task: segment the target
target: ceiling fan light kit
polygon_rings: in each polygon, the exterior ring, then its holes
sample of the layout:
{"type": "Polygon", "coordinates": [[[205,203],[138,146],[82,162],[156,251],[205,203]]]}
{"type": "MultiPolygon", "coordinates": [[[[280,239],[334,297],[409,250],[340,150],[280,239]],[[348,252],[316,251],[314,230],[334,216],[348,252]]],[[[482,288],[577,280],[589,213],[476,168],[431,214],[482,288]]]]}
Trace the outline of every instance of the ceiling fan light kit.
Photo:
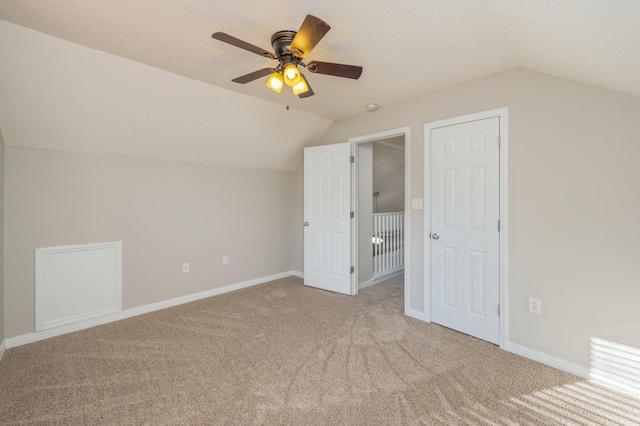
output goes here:
{"type": "Polygon", "coordinates": [[[274,72],[268,79],[266,83],[267,87],[278,93],[280,93],[285,84],[284,79],[284,77],[278,72],[274,72]]]}
{"type": "Polygon", "coordinates": [[[300,95],[309,91],[309,87],[307,82],[305,78],[300,73],[300,78],[298,83],[291,87],[294,93],[295,96],[300,95]]]}
{"type": "Polygon", "coordinates": [[[286,66],[284,70],[284,78],[285,82],[288,86],[292,87],[299,83],[300,79],[300,73],[297,68],[295,64],[291,63],[286,66]]]}
{"type": "Polygon", "coordinates": [[[298,70],[299,65],[313,73],[328,75],[353,79],[359,79],[363,67],[315,61],[306,64],[302,61],[331,28],[327,23],[312,15],[307,15],[298,31],[278,31],[271,36],[271,43],[275,53],[270,52],[225,33],[217,32],[211,36],[216,39],[270,59],[278,60],[279,64],[274,68],[265,68],[231,80],[242,85],[265,76],[270,75],[266,83],[268,87],[276,92],[280,93],[285,84],[291,87],[295,95],[301,98],[311,97],[314,93],[305,76],[298,70]]]}

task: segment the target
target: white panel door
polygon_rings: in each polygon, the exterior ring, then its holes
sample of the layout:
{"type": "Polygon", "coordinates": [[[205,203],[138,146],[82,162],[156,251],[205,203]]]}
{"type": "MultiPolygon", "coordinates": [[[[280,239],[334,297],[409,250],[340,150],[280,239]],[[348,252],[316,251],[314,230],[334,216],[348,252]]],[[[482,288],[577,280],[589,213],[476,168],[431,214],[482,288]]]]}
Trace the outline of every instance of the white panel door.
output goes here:
{"type": "Polygon", "coordinates": [[[432,321],[498,345],[500,336],[499,317],[499,117],[431,129],[431,144],[430,148],[431,168],[431,216],[430,232],[432,311],[432,321]]]}
{"type": "Polygon", "coordinates": [[[351,187],[350,144],[338,144],[305,148],[304,156],[304,280],[306,285],[340,293],[351,294],[350,253],[350,211],[351,187]]]}

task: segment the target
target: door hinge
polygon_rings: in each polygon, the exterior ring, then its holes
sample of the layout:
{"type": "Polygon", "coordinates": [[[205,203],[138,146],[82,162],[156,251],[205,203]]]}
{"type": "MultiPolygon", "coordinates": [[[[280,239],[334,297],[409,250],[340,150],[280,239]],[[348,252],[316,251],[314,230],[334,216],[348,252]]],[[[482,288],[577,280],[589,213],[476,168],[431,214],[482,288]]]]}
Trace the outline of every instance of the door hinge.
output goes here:
{"type": "Polygon", "coordinates": [[[501,312],[500,305],[498,305],[498,316],[500,317],[501,316],[501,312]]]}
{"type": "Polygon", "coordinates": [[[498,136],[498,146],[500,149],[501,145],[501,138],[502,137],[498,136]]]}
{"type": "Polygon", "coordinates": [[[353,163],[355,162],[355,158],[352,154],[352,156],[350,156],[350,162],[353,163]]]}
{"type": "Polygon", "coordinates": [[[353,274],[355,270],[354,266],[351,266],[350,271],[351,274],[353,274]]]}
{"type": "Polygon", "coordinates": [[[354,218],[354,211],[351,211],[350,214],[350,218],[354,218]]]}
{"type": "Polygon", "coordinates": [[[502,231],[501,230],[501,221],[498,221],[498,232],[502,231]]]}

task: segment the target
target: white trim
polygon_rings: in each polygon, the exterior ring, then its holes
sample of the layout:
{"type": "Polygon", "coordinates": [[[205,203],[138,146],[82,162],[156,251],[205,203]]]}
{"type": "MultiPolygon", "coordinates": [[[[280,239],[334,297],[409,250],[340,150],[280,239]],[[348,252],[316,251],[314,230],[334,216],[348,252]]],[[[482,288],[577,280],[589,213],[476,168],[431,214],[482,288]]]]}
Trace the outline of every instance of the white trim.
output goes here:
{"type": "Polygon", "coordinates": [[[3,356],[6,349],[6,340],[3,340],[0,344],[0,361],[1,361],[3,356]]]}
{"type": "Polygon", "coordinates": [[[500,324],[500,347],[503,348],[508,345],[508,269],[509,265],[508,258],[508,234],[509,230],[508,205],[508,142],[509,138],[508,131],[508,108],[504,107],[493,111],[499,114],[500,128],[500,148],[499,152],[500,158],[500,195],[500,271],[500,305],[501,309],[500,324]]]}
{"type": "Polygon", "coordinates": [[[589,379],[589,369],[549,355],[529,348],[512,342],[507,342],[505,346],[501,348],[509,352],[532,360],[585,379],[589,379]]]}
{"type": "Polygon", "coordinates": [[[292,275],[300,278],[304,279],[304,273],[296,270],[292,270],[292,275]]]}
{"type": "Polygon", "coordinates": [[[380,132],[356,137],[349,138],[349,143],[356,144],[366,142],[372,142],[397,136],[405,136],[405,150],[407,147],[407,142],[406,135],[408,135],[410,131],[410,127],[404,127],[380,132]]]}
{"type": "Polygon", "coordinates": [[[373,142],[383,146],[400,150],[405,150],[404,146],[401,146],[395,145],[391,143],[383,141],[375,141],[373,142]]]}
{"type": "MultiPolygon", "coordinates": [[[[411,316],[409,312],[414,312],[409,308],[410,304],[410,246],[411,224],[411,196],[410,173],[410,160],[411,146],[410,127],[403,127],[372,134],[350,138],[351,152],[356,160],[352,169],[352,209],[355,214],[355,219],[352,224],[352,262],[356,261],[358,257],[358,241],[357,228],[358,222],[357,201],[358,197],[357,186],[357,152],[356,145],[360,143],[373,142],[396,136],[405,136],[405,219],[404,244],[404,307],[406,315],[411,316]]],[[[359,285],[358,274],[358,269],[356,266],[352,281],[352,294],[357,294],[359,285]]]]}
{"type": "Polygon", "coordinates": [[[380,282],[390,278],[398,275],[404,271],[404,266],[402,265],[400,266],[377,273],[374,272],[374,276],[370,280],[380,282]]]}
{"type": "Polygon", "coordinates": [[[373,278],[369,280],[359,283],[359,290],[366,288],[385,281],[394,278],[403,274],[405,269],[401,267],[399,270],[386,274],[382,276],[373,278]]]}
{"type": "Polygon", "coordinates": [[[411,163],[410,158],[411,148],[410,127],[404,127],[405,137],[405,213],[404,224],[405,228],[404,235],[404,305],[405,315],[411,316],[414,311],[410,306],[411,297],[411,270],[410,266],[411,238],[411,219],[412,215],[411,204],[411,186],[410,169],[411,163]]]}
{"type": "Polygon", "coordinates": [[[111,316],[122,311],[122,241],[114,242],[97,243],[41,248],[35,250],[35,328],[37,332],[63,327],[101,317],[111,316]],[[46,294],[51,290],[47,290],[46,263],[47,256],[54,256],[66,253],[95,251],[96,250],[110,250],[109,263],[113,262],[113,280],[110,288],[113,298],[113,305],[101,309],[82,313],[69,317],[65,317],[60,319],[46,320],[47,304],[46,294]]]}
{"type": "Polygon", "coordinates": [[[294,275],[294,271],[288,271],[259,278],[201,292],[175,298],[138,307],[125,310],[113,315],[106,317],[96,318],[82,322],[40,332],[33,332],[11,338],[5,340],[7,349],[43,340],[53,337],[101,325],[171,307],[249,287],[294,275]]]}
{"type": "Polygon", "coordinates": [[[420,320],[426,322],[430,322],[426,317],[424,313],[410,308],[405,307],[405,315],[406,315],[415,319],[420,320]]]}
{"type": "Polygon", "coordinates": [[[508,344],[508,257],[508,165],[508,106],[496,109],[424,124],[424,234],[423,238],[424,250],[424,315],[427,321],[431,322],[431,299],[430,266],[430,242],[428,241],[430,218],[430,194],[430,158],[431,130],[437,128],[497,117],[499,118],[500,140],[499,154],[500,158],[500,176],[499,180],[500,202],[500,254],[499,263],[500,285],[500,348],[505,349],[508,344]]]}

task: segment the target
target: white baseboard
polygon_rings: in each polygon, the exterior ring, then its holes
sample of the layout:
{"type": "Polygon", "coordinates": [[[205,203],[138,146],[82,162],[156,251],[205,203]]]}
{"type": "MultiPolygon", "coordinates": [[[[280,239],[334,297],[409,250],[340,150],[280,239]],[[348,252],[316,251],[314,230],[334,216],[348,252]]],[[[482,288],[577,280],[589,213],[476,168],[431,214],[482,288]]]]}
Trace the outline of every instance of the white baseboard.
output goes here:
{"type": "Polygon", "coordinates": [[[373,276],[372,280],[384,280],[388,279],[393,276],[399,275],[399,273],[404,273],[404,266],[398,266],[400,267],[393,268],[380,273],[374,273],[373,276]]]}
{"type": "Polygon", "coordinates": [[[53,337],[101,325],[171,307],[210,297],[253,286],[294,275],[296,271],[288,271],[255,279],[193,294],[125,310],[112,315],[93,319],[57,328],[39,332],[33,332],[11,338],[7,338],[3,343],[2,351],[4,351],[5,343],[7,349],[47,339],[53,337]]]}
{"type": "Polygon", "coordinates": [[[6,349],[6,340],[3,340],[1,344],[0,342],[0,362],[2,358],[6,349]]]}
{"type": "Polygon", "coordinates": [[[509,352],[518,355],[557,369],[585,379],[589,379],[589,369],[549,355],[511,342],[508,342],[505,349],[509,352]]]}
{"type": "Polygon", "coordinates": [[[295,276],[304,279],[304,273],[299,271],[294,270],[292,271],[291,271],[293,276],[295,276]]]}
{"type": "MultiPolygon", "coordinates": [[[[502,348],[509,352],[532,360],[540,363],[574,375],[586,379],[590,379],[590,373],[589,369],[569,362],[529,348],[521,345],[510,342],[507,342],[506,346],[502,348]]],[[[429,322],[424,313],[409,308],[405,308],[405,315],[422,321],[429,322]]]]}
{"type": "Polygon", "coordinates": [[[402,268],[398,270],[387,275],[382,276],[375,278],[359,283],[358,287],[360,291],[361,290],[392,278],[402,275],[404,272],[404,268],[402,268]]]}
{"type": "Polygon", "coordinates": [[[408,307],[405,307],[405,315],[406,315],[412,318],[420,320],[426,322],[430,322],[427,318],[425,313],[420,311],[414,310],[408,307]]]}

